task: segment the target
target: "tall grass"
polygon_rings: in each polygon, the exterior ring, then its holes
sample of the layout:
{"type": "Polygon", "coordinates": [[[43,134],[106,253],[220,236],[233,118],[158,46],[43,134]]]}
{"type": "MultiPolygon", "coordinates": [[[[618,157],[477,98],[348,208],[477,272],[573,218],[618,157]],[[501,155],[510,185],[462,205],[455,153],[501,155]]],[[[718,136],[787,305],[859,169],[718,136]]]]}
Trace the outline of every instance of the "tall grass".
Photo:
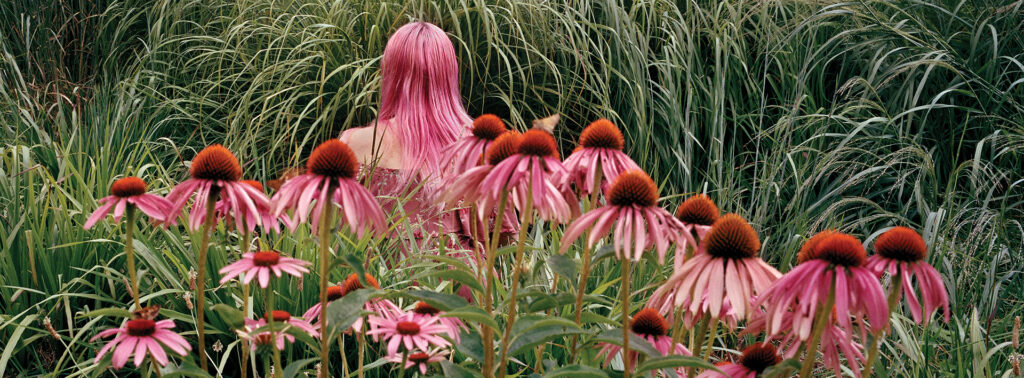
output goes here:
{"type": "MultiPolygon", "coordinates": [[[[207,143],[224,143],[238,155],[247,174],[264,181],[300,161],[318,142],[373,119],[377,104],[379,58],[389,34],[410,19],[434,22],[450,33],[459,57],[464,97],[471,114],[496,113],[520,128],[550,112],[564,115],[556,133],[567,152],[584,124],[607,116],[625,129],[628,152],[661,183],[663,195],[708,192],[724,210],[745,214],[764,239],[764,259],[785,270],[794,262],[801,236],[834,226],[870,241],[882,227],[899,224],[921,229],[933,250],[929,261],[941,271],[951,292],[954,322],[920,329],[901,319],[882,351],[892,375],[926,375],[935,371],[990,377],[1008,372],[1008,334],[1014,316],[1024,312],[1024,250],[1024,28],[1024,5],[1019,1],[629,1],[480,1],[160,0],[54,1],[41,7],[28,0],[0,3],[0,84],[0,127],[4,131],[0,169],[0,304],[1,374],[88,371],[93,350],[85,340],[105,318],[81,318],[78,313],[126,301],[119,226],[83,231],[80,225],[115,178],[129,174],[143,176],[159,193],[186,175],[186,160],[207,143]],[[49,317],[61,340],[53,339],[40,321],[49,317]]],[[[192,253],[187,232],[146,229],[136,239],[144,268],[143,292],[158,297],[173,318],[189,321],[183,299],[192,253]]],[[[315,290],[308,286],[294,292],[286,308],[296,312],[315,302],[315,290]]],[[[604,291],[616,276],[612,266],[597,266],[595,291],[604,291]]],[[[380,272],[392,286],[417,276],[414,268],[380,272]]],[[[651,289],[667,273],[651,266],[637,288],[651,289]]],[[[275,246],[302,253],[310,240],[270,239],[275,246]]],[[[231,251],[222,247],[211,255],[222,266],[231,251]]],[[[217,288],[213,302],[229,301],[230,292],[217,288]]],[[[535,285],[550,273],[539,268],[535,285]]]]}

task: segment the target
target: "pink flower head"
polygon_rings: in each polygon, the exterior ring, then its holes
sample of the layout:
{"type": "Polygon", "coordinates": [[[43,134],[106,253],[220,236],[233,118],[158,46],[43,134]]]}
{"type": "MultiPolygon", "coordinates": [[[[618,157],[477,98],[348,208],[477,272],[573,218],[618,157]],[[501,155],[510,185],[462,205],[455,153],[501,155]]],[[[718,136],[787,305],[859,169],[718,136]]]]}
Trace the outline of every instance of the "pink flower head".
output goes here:
{"type": "Polygon", "coordinates": [[[424,302],[421,301],[416,303],[416,304],[412,311],[413,315],[417,317],[434,317],[441,325],[445,327],[450,338],[457,344],[460,342],[460,333],[464,330],[469,330],[469,327],[460,319],[456,317],[444,317],[442,312],[438,309],[424,302]]]}
{"type": "Polygon", "coordinates": [[[229,204],[228,211],[235,219],[235,229],[240,230],[249,229],[247,225],[261,225],[262,215],[270,209],[270,202],[264,193],[240,181],[242,171],[237,159],[230,151],[217,143],[200,151],[193,159],[190,171],[191,178],[175,186],[167,196],[172,205],[167,214],[167,222],[171,222],[184,208],[191,197],[195,197],[187,222],[190,230],[194,231],[199,229],[205,220],[207,201],[217,201],[217,195],[229,204]]]}
{"type": "MultiPolygon", "coordinates": [[[[496,216],[497,202],[488,202],[485,197],[481,197],[481,183],[493,169],[496,164],[517,152],[521,141],[521,133],[510,131],[499,135],[493,142],[489,143],[482,165],[473,167],[450,179],[446,189],[441,192],[440,198],[450,209],[453,205],[471,203],[478,203],[478,214],[468,214],[468,219],[461,219],[465,230],[475,229],[476,235],[472,236],[474,240],[485,240],[487,232],[483,219],[492,219],[496,216]],[[471,226],[469,222],[475,222],[477,226],[471,226]]],[[[503,231],[515,232],[519,229],[513,204],[508,202],[502,218],[503,231]]]]}
{"type": "Polygon", "coordinates": [[[84,225],[84,229],[89,229],[113,210],[114,221],[119,222],[129,204],[134,206],[158,222],[164,221],[172,204],[162,197],[146,193],[146,183],[139,178],[130,176],[115,181],[110,190],[111,195],[103,198],[98,201],[101,205],[93,212],[84,225]]]}
{"type": "Polygon", "coordinates": [[[293,317],[286,311],[275,310],[272,314],[267,314],[257,320],[249,319],[245,319],[245,325],[242,330],[238,331],[240,336],[250,342],[253,351],[263,346],[269,346],[272,341],[279,350],[284,350],[286,340],[290,343],[294,343],[295,337],[286,332],[289,327],[293,327],[309,334],[314,337],[319,337],[319,335],[314,327],[308,322],[302,318],[293,317]],[[274,328],[275,340],[271,340],[271,332],[267,330],[260,331],[260,329],[269,325],[269,320],[272,316],[275,324],[274,328]]]}
{"type": "Polygon", "coordinates": [[[116,337],[99,350],[93,363],[99,363],[106,354],[112,350],[112,366],[118,369],[123,367],[130,356],[134,355],[134,363],[137,368],[141,365],[147,354],[151,354],[160,366],[166,366],[169,360],[164,348],[167,348],[181,356],[185,356],[192,348],[183,337],[171,331],[174,326],[174,321],[170,319],[156,321],[149,319],[134,319],[127,321],[123,327],[107,329],[98,333],[90,341],[115,335],[116,337]]]}
{"type": "Polygon", "coordinates": [[[905,227],[894,227],[878,237],[874,244],[875,254],[867,258],[866,268],[873,272],[879,277],[888,272],[891,277],[902,282],[900,296],[905,297],[913,318],[917,324],[927,324],[933,312],[942,306],[945,322],[949,321],[950,313],[947,292],[942,278],[936,270],[924,260],[927,255],[927,247],[922,237],[912,229],[905,227]],[[915,277],[919,286],[921,300],[920,302],[912,284],[915,277]],[[924,310],[922,314],[922,301],[924,310]]]}
{"type": "Polygon", "coordinates": [[[765,329],[769,337],[791,333],[803,343],[810,338],[814,320],[819,311],[827,311],[833,314],[826,318],[837,326],[843,337],[841,347],[848,350],[853,344],[853,320],[859,325],[862,332],[870,329],[874,334],[888,327],[888,308],[884,292],[877,277],[864,267],[866,253],[860,242],[852,236],[831,231],[825,231],[807,241],[798,256],[799,265],[784,275],[758,297],[754,306],[765,308],[765,329]],[[831,292],[834,297],[833,308],[823,308],[831,292]]]}
{"type": "MultiPolygon", "coordinates": [[[[690,352],[684,345],[673,343],[672,338],[667,335],[669,325],[665,318],[654,309],[647,308],[639,311],[634,315],[630,323],[631,332],[649,342],[662,356],[673,355],[691,356],[690,352]]],[[[621,354],[621,346],[609,343],[599,343],[600,349],[597,355],[605,355],[605,366],[610,365],[616,355],[621,354]]],[[[634,365],[640,352],[635,349],[631,348],[630,353],[632,357],[630,360],[634,365]]],[[[680,368],[675,371],[681,376],[685,376],[685,369],[680,368]]],[[[625,368],[631,370],[635,367],[631,365],[625,368]]]]}
{"type": "Polygon", "coordinates": [[[751,312],[750,301],[770,286],[781,274],[758,257],[761,244],[755,231],[740,215],[727,214],[716,221],[701,244],[701,250],[692,258],[686,261],[652,296],[651,305],[662,309],[685,306],[687,326],[692,328],[694,320],[708,317],[717,319],[723,315],[723,309],[727,303],[732,310],[721,319],[732,328],[741,320],[745,320],[751,312]],[[664,303],[669,296],[674,303],[664,303]]]}
{"type": "MultiPolygon", "coordinates": [[[[825,325],[819,345],[820,351],[822,352],[824,365],[833,370],[837,377],[843,376],[841,362],[845,359],[856,377],[860,377],[860,366],[867,360],[862,352],[864,346],[857,341],[858,337],[850,332],[839,327],[836,321],[836,316],[834,312],[831,316],[832,321],[825,325]]],[[[764,343],[778,341],[784,359],[799,358],[807,340],[801,339],[799,332],[787,332],[773,336],[768,336],[764,343]]],[[[753,318],[741,335],[760,333],[766,329],[766,318],[764,313],[757,313],[753,318]]],[[[793,317],[783,317],[781,325],[785,329],[793,329],[793,317]]]]}
{"type": "Polygon", "coordinates": [[[659,263],[663,263],[670,242],[680,243],[683,225],[667,211],[657,206],[658,188],[647,174],[639,170],[632,170],[619,175],[607,193],[607,205],[591,210],[575,220],[566,230],[562,240],[562,254],[589,228],[593,228],[586,243],[590,248],[614,229],[612,246],[618,258],[629,258],[635,261],[640,259],[644,250],[654,245],[658,255],[659,263]]]}
{"type": "MultiPolygon", "coordinates": [[[[435,348],[425,352],[418,351],[408,354],[405,359],[405,369],[409,369],[417,366],[421,374],[426,375],[428,369],[428,365],[432,363],[436,363],[447,359],[449,352],[440,348],[435,348]]],[[[403,363],[403,358],[401,354],[385,356],[385,360],[395,363],[403,363]]]]}
{"type": "MultiPolygon", "coordinates": [[[[401,309],[390,300],[378,298],[372,298],[364,304],[364,310],[368,311],[378,316],[389,317],[401,312],[401,309]]],[[[340,286],[340,298],[356,290],[364,288],[357,275],[352,272],[340,286]]],[[[366,283],[377,289],[381,289],[378,281],[367,272],[364,276],[366,283]]],[[[362,332],[364,320],[361,316],[352,324],[351,329],[357,332],[362,332]]],[[[319,328],[319,311],[316,318],[315,327],[319,328]]],[[[370,326],[371,330],[376,329],[375,325],[371,323],[370,326]]],[[[331,293],[329,288],[328,297],[330,298],[331,293]]],[[[378,336],[373,335],[375,342],[378,336]]]]}
{"type": "MultiPolygon", "coordinates": [[[[528,195],[532,197],[533,207],[542,219],[559,222],[565,222],[571,217],[572,211],[565,197],[565,193],[556,186],[553,180],[554,175],[565,170],[558,157],[557,146],[552,135],[543,130],[531,129],[523,134],[516,153],[496,163],[492,161],[493,168],[480,183],[478,203],[482,211],[494,208],[502,193],[511,190],[510,198],[520,212],[525,210],[528,195]]],[[[530,214],[521,214],[522,217],[530,214]]]]}
{"type": "Polygon", "coordinates": [[[677,272],[682,266],[688,247],[698,248],[699,240],[702,240],[710,229],[712,225],[718,218],[720,214],[718,209],[714,202],[706,194],[697,194],[686,199],[677,209],[674,216],[682,223],[685,229],[682,240],[677,246],[674,262],[674,268],[677,272]]]}
{"type": "Polygon", "coordinates": [[[387,344],[387,354],[393,356],[397,354],[400,346],[404,346],[405,350],[412,351],[416,349],[423,350],[428,350],[430,345],[441,347],[446,347],[450,345],[449,341],[440,336],[447,333],[447,329],[438,322],[436,316],[416,316],[412,312],[405,313],[389,314],[392,316],[384,316],[372,315],[368,317],[368,322],[373,328],[366,334],[382,337],[387,344]]]}
{"type": "Polygon", "coordinates": [[[484,114],[474,120],[472,124],[472,128],[459,139],[444,149],[444,154],[449,165],[450,173],[463,173],[483,163],[483,156],[488,146],[497,138],[508,131],[502,120],[493,114],[484,114]]]}
{"type": "MultiPolygon", "coordinates": [[[[311,319],[315,328],[319,329],[319,317],[322,310],[322,304],[318,302],[311,307],[301,316],[305,319],[311,319]]],[[[341,298],[343,296],[342,292],[343,292],[342,286],[337,285],[327,287],[327,299],[329,303],[341,298]]]]}
{"type": "Polygon", "coordinates": [[[722,372],[706,371],[699,375],[698,378],[755,378],[769,368],[781,362],[782,359],[774,347],[768,343],[759,343],[748,346],[743,350],[739,361],[732,363],[727,363],[716,366],[722,372]]]}
{"type": "Polygon", "coordinates": [[[595,191],[602,190],[607,190],[610,185],[622,172],[641,169],[630,157],[623,152],[624,144],[624,137],[616,125],[606,119],[599,119],[586,127],[581,134],[579,140],[579,148],[564,160],[565,171],[556,172],[555,181],[559,183],[560,187],[567,190],[574,186],[582,195],[589,195],[595,191]],[[594,186],[599,168],[602,174],[599,188],[594,186]]]}
{"type": "MultiPolygon", "coordinates": [[[[246,222],[243,218],[242,224],[247,228],[238,230],[240,232],[244,231],[253,232],[257,226],[261,226],[266,230],[279,231],[281,221],[290,226],[290,220],[286,216],[276,217],[271,213],[270,207],[262,208],[258,209],[260,213],[260,220],[259,224],[246,222]]],[[[227,198],[223,198],[215,204],[215,214],[218,219],[225,219],[229,224],[233,218],[231,202],[227,198]]],[[[264,193],[264,187],[259,181],[251,180],[242,180],[241,182],[254,188],[264,200],[270,201],[264,193]]],[[[250,195],[255,194],[247,191],[244,195],[250,195]]],[[[249,198],[255,202],[260,199],[249,198]]],[[[205,214],[199,218],[205,219],[205,214]]]]}
{"type": "Polygon", "coordinates": [[[280,278],[283,272],[298,277],[310,271],[305,267],[311,263],[305,261],[287,257],[283,257],[275,251],[263,251],[253,253],[247,253],[239,260],[220,269],[219,273],[223,275],[219,283],[223,284],[240,275],[243,284],[249,284],[253,279],[258,277],[260,287],[264,288],[268,287],[271,273],[280,278]]]}
{"type": "Polygon", "coordinates": [[[343,215],[341,224],[349,226],[361,238],[367,228],[382,233],[386,227],[384,212],[380,205],[370,192],[355,179],[359,165],[354,153],[345,143],[333,138],[314,149],[307,163],[307,173],[286,181],[273,198],[273,215],[280,216],[286,209],[294,209],[294,215],[291,221],[290,229],[294,231],[294,227],[310,218],[312,229],[316,231],[329,197],[340,206],[343,215]]]}

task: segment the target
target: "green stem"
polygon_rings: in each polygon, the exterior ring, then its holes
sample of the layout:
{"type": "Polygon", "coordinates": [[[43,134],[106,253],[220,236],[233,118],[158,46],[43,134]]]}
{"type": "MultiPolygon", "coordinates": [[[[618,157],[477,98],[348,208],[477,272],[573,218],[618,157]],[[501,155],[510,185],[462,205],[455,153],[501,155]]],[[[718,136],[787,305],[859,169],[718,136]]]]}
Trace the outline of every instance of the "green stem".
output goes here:
{"type": "MultiPolygon", "coordinates": [[[[590,256],[591,248],[588,242],[590,232],[588,231],[585,236],[583,244],[584,248],[581,257],[583,265],[581,271],[575,305],[577,310],[574,317],[575,322],[577,326],[582,327],[581,320],[583,309],[583,299],[585,295],[587,281],[590,271],[590,256]]],[[[596,169],[597,173],[594,184],[594,189],[590,195],[589,201],[585,204],[584,213],[597,206],[598,196],[600,192],[600,184],[603,174],[599,161],[596,169]]],[[[577,346],[579,335],[573,335],[571,343],[569,363],[574,363],[578,354],[577,346]]]]}
{"type": "MultiPolygon", "coordinates": [[[[870,377],[873,369],[873,366],[878,357],[881,339],[884,337],[884,332],[880,330],[877,334],[873,334],[870,348],[868,352],[868,357],[861,375],[863,377],[870,377]]],[[[887,321],[893,312],[900,295],[902,288],[902,280],[897,276],[893,276],[892,279],[894,282],[890,288],[890,291],[887,298],[888,310],[888,314],[887,321]]]]}
{"type": "Polygon", "coordinates": [[[629,378],[632,369],[631,362],[631,357],[629,349],[630,319],[629,320],[630,310],[629,302],[630,290],[630,256],[624,255],[622,261],[622,279],[621,290],[622,312],[622,328],[623,334],[622,351],[622,355],[624,367],[623,374],[623,378],[629,378]]]}
{"type": "MultiPolygon", "coordinates": [[[[799,376],[805,378],[810,377],[816,362],[817,351],[824,329],[828,325],[835,299],[835,288],[833,283],[824,306],[820,308],[813,325],[811,337],[806,345],[805,352],[805,359],[802,367],[799,376]]],[[[837,270],[836,274],[846,274],[837,270]]]]}
{"type": "Polygon", "coordinates": [[[126,224],[125,249],[127,265],[130,277],[132,294],[136,310],[141,308],[140,304],[138,282],[133,249],[133,238],[136,216],[136,210],[134,205],[128,204],[126,211],[126,224]]]}
{"type": "Polygon", "coordinates": [[[524,217],[521,223],[515,257],[513,264],[513,274],[509,299],[508,319],[501,342],[500,357],[500,361],[498,367],[498,377],[501,378],[506,375],[506,367],[509,354],[507,350],[511,336],[511,331],[516,319],[517,295],[522,269],[521,267],[524,256],[527,228],[532,224],[533,212],[532,182],[527,194],[525,207],[521,215],[524,217]]]}
{"type": "MultiPolygon", "coordinates": [[[[358,368],[357,373],[358,378],[364,378],[364,358],[365,342],[365,338],[362,332],[357,332],[358,348],[358,360],[357,364],[358,368]]],[[[364,327],[367,327],[364,317],[364,327]]],[[[325,370],[323,375],[327,375],[325,370]]]]}
{"type": "Polygon", "coordinates": [[[319,226],[320,264],[319,300],[321,307],[319,319],[320,327],[320,338],[321,348],[320,352],[321,364],[321,370],[324,376],[329,376],[329,360],[328,356],[330,341],[327,336],[328,327],[327,320],[327,310],[328,302],[327,291],[330,261],[330,234],[333,223],[334,204],[330,201],[326,205],[320,218],[321,222],[319,226]]]}
{"type": "Polygon", "coordinates": [[[704,318],[699,319],[695,329],[690,333],[694,336],[691,339],[690,348],[692,355],[700,355],[703,347],[705,338],[708,332],[709,320],[704,318]]]}
{"type": "Polygon", "coordinates": [[[702,355],[704,360],[708,360],[713,349],[714,341],[717,336],[718,320],[717,318],[712,318],[709,322],[710,333],[710,337],[706,339],[706,344],[702,355]]]}
{"type": "MultiPolygon", "coordinates": [[[[248,366],[250,350],[249,344],[247,340],[243,338],[242,343],[241,377],[247,377],[248,366]]],[[[250,299],[249,284],[243,283],[241,279],[238,283],[242,285],[243,307],[243,311],[247,320],[250,317],[249,310],[250,299]]],[[[243,255],[249,252],[250,236],[249,231],[244,231],[242,237],[240,247],[240,255],[243,255]]]]}
{"type": "Polygon", "coordinates": [[[685,332],[683,332],[684,322],[682,315],[684,310],[682,306],[679,306],[673,313],[674,318],[674,322],[672,334],[672,339],[673,345],[681,343],[685,332]]]}
{"type": "Polygon", "coordinates": [[[282,367],[280,352],[276,345],[276,334],[277,332],[274,317],[274,295],[272,286],[268,286],[266,291],[268,312],[267,315],[267,320],[270,327],[270,337],[272,345],[273,356],[274,376],[276,378],[281,378],[283,365],[282,367]]]}
{"type": "Polygon", "coordinates": [[[207,353],[205,347],[205,288],[207,257],[211,232],[216,222],[214,211],[218,194],[216,190],[210,192],[209,198],[206,199],[206,211],[202,233],[201,241],[197,263],[197,272],[196,295],[197,304],[196,311],[196,325],[198,337],[198,342],[200,363],[202,371],[208,371],[207,353]]]}
{"type": "MultiPolygon", "coordinates": [[[[485,310],[489,317],[493,318],[493,301],[492,297],[494,288],[494,282],[496,278],[494,274],[494,267],[497,245],[500,238],[508,196],[507,191],[503,191],[501,194],[498,207],[496,213],[495,222],[491,238],[487,246],[485,264],[483,271],[487,278],[485,282],[485,293],[483,293],[483,298],[485,310]]],[[[494,371],[493,337],[494,331],[488,324],[481,323],[482,333],[482,342],[484,350],[483,372],[485,377],[493,377],[494,371]]]]}

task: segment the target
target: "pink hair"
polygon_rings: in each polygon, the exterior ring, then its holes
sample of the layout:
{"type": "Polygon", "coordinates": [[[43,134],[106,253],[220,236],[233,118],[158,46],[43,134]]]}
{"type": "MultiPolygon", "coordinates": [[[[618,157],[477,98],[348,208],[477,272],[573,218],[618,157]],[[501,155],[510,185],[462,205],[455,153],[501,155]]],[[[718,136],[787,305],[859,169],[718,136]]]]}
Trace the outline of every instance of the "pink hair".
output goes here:
{"type": "Polygon", "coordinates": [[[389,122],[403,146],[402,159],[406,178],[411,178],[418,173],[421,177],[432,176],[436,177],[440,172],[442,149],[457,140],[472,120],[465,110],[460,93],[458,64],[453,46],[445,32],[435,25],[424,22],[413,22],[400,27],[390,38],[385,48],[381,65],[381,103],[378,119],[389,122]]]}

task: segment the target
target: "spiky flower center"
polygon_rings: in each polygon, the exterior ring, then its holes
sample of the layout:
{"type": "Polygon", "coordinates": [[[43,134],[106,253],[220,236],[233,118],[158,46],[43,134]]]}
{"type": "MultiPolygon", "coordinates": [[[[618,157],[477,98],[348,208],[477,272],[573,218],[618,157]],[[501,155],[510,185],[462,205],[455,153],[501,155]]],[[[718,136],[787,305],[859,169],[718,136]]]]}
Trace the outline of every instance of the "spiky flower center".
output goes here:
{"type": "Polygon", "coordinates": [[[121,198],[135,196],[144,194],[146,191],[146,185],[144,181],[137,177],[125,177],[114,182],[110,190],[110,194],[121,198]]]}
{"type": "Polygon", "coordinates": [[[776,350],[771,344],[763,343],[758,343],[747,347],[742,352],[742,356],[739,363],[748,369],[757,373],[761,373],[768,368],[781,362],[782,358],[777,354],[776,350]]]}
{"type": "Polygon", "coordinates": [[[522,137],[522,141],[519,147],[519,154],[544,157],[558,157],[557,145],[553,136],[545,131],[536,129],[532,129],[525,132],[522,137]]]}
{"type": "Polygon", "coordinates": [[[399,321],[396,325],[396,331],[401,335],[417,335],[420,331],[420,327],[418,323],[407,321],[399,321]]]}
{"type": "Polygon", "coordinates": [[[496,165],[502,161],[518,152],[522,139],[522,135],[514,131],[509,131],[497,137],[486,150],[486,159],[488,164],[492,165],[496,165]]]}
{"type": "Polygon", "coordinates": [[[840,233],[835,233],[825,237],[818,242],[811,251],[808,259],[819,259],[838,266],[854,267],[863,265],[866,260],[866,253],[860,241],[851,235],[840,233]]]}
{"type": "Polygon", "coordinates": [[[133,319],[126,322],[127,333],[131,336],[142,337],[149,336],[155,333],[155,321],[148,319],[133,319]]]}
{"type": "Polygon", "coordinates": [[[416,305],[413,310],[414,313],[425,315],[434,315],[439,314],[440,310],[424,302],[420,301],[416,305]]]}
{"type": "Polygon", "coordinates": [[[335,285],[337,286],[331,286],[327,288],[327,295],[328,301],[333,301],[339,299],[343,296],[342,291],[343,293],[343,287],[335,285]]]}
{"type": "Polygon", "coordinates": [[[706,250],[709,255],[716,257],[737,259],[757,257],[761,247],[761,243],[755,230],[739,215],[731,213],[719,218],[712,226],[710,230],[705,236],[706,250]]]}
{"type": "Polygon", "coordinates": [[[194,157],[190,170],[191,177],[198,179],[213,180],[236,181],[240,179],[242,172],[240,165],[236,157],[227,149],[218,143],[205,148],[194,157]]]}
{"type": "Polygon", "coordinates": [[[280,260],[280,256],[277,252],[271,251],[261,251],[253,254],[253,264],[260,267],[270,267],[278,264],[280,260]]]}
{"type": "Polygon", "coordinates": [[[421,352],[417,352],[417,353],[410,354],[408,357],[409,361],[413,362],[418,364],[425,363],[429,360],[430,356],[426,353],[421,352]]]}
{"type": "Polygon", "coordinates": [[[264,318],[270,320],[268,319],[273,319],[274,322],[286,322],[290,320],[291,315],[287,311],[279,310],[275,310],[269,314],[264,313],[264,318]]]}
{"type": "Polygon", "coordinates": [[[676,218],[685,223],[695,225],[712,225],[720,216],[719,210],[713,201],[706,194],[697,194],[686,199],[678,208],[675,214],[676,218]]]}
{"type": "Polygon", "coordinates": [[[507,127],[500,118],[493,114],[485,114],[480,116],[473,121],[473,127],[472,132],[475,137],[486,140],[492,141],[507,131],[507,127]]]}
{"type": "Polygon", "coordinates": [[[656,310],[652,308],[646,308],[639,311],[634,315],[630,326],[632,331],[637,334],[644,336],[663,336],[667,334],[669,325],[662,315],[656,310]]]}
{"type": "Polygon", "coordinates": [[[834,230],[823,230],[805,241],[797,255],[797,260],[798,264],[813,259],[814,254],[813,251],[821,241],[832,235],[839,233],[834,230]]]}
{"type": "Polygon", "coordinates": [[[588,125],[580,135],[579,144],[585,148],[604,148],[613,149],[621,151],[624,147],[624,138],[619,128],[607,119],[600,119],[588,125]]]}
{"type": "Polygon", "coordinates": [[[322,176],[334,178],[354,178],[358,171],[359,163],[354,153],[348,145],[336,139],[331,139],[321,144],[314,149],[307,162],[307,168],[308,172],[322,176]]]}
{"type": "Polygon", "coordinates": [[[253,180],[243,180],[242,183],[246,184],[252,187],[258,191],[260,192],[264,192],[264,187],[259,181],[253,180]]]}
{"type": "MultiPolygon", "coordinates": [[[[341,289],[342,296],[346,295],[351,292],[360,289],[364,287],[360,281],[357,274],[351,273],[342,284],[341,289]]],[[[367,273],[364,277],[367,283],[368,283],[375,288],[380,289],[379,283],[374,277],[367,273]]]]}
{"type": "Polygon", "coordinates": [[[927,255],[927,247],[921,235],[912,229],[905,227],[899,226],[893,228],[879,236],[874,245],[874,252],[888,259],[910,262],[922,261],[927,255]]]}
{"type": "Polygon", "coordinates": [[[273,341],[270,333],[263,333],[258,335],[257,335],[253,338],[256,345],[259,346],[266,346],[271,345],[273,341]]]}
{"type": "Polygon", "coordinates": [[[639,170],[632,170],[620,174],[614,181],[607,194],[609,203],[615,206],[625,206],[636,205],[644,207],[656,206],[659,195],[657,186],[647,174],[639,170]]]}

